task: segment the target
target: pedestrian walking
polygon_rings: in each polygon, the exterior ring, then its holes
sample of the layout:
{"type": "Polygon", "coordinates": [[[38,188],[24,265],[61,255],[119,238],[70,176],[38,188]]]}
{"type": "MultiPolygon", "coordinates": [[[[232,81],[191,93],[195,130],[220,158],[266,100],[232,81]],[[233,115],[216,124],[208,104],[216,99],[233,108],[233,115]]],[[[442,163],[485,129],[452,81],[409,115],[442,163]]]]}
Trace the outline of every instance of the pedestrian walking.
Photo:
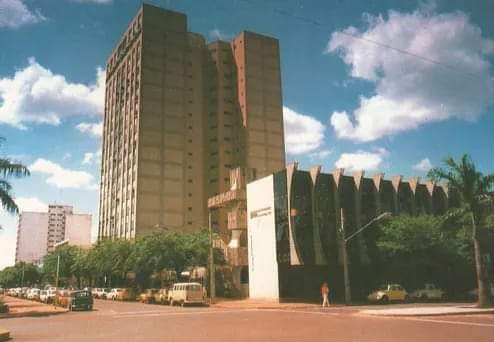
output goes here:
{"type": "Polygon", "coordinates": [[[321,293],[323,300],[322,307],[328,306],[326,307],[329,307],[330,306],[328,298],[329,296],[329,288],[327,282],[324,282],[321,287],[321,293]]]}

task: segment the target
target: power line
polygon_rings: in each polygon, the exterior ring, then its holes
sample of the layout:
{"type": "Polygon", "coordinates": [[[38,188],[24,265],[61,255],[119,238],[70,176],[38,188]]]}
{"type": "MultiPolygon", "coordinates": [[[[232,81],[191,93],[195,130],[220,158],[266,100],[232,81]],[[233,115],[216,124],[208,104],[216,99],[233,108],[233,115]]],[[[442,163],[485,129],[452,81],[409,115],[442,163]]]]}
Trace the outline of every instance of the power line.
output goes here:
{"type": "MultiPolygon", "coordinates": [[[[377,46],[392,50],[421,60],[429,63],[434,64],[453,71],[459,74],[462,74],[478,80],[481,76],[483,81],[487,80],[494,82],[494,78],[490,77],[486,79],[483,74],[467,72],[451,65],[414,53],[410,51],[398,48],[391,45],[368,38],[347,32],[339,31],[338,33],[352,38],[376,45],[377,46]]],[[[294,14],[284,9],[271,7],[269,10],[280,15],[290,17],[296,20],[317,26],[326,30],[326,25],[314,19],[307,17],[294,14]]],[[[255,5],[249,0],[237,0],[248,4],[252,6],[255,5]]]]}

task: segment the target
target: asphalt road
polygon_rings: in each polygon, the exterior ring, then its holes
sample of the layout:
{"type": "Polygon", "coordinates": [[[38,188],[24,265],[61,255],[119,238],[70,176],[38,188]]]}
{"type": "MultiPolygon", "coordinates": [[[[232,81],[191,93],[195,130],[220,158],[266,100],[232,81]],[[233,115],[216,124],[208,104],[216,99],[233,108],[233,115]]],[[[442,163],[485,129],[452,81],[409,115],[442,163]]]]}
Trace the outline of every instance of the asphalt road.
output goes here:
{"type": "Polygon", "coordinates": [[[376,317],[359,315],[354,308],[304,309],[277,309],[269,310],[247,309],[225,309],[201,307],[186,308],[134,303],[122,303],[96,300],[95,310],[91,312],[75,312],[54,316],[34,318],[18,318],[1,320],[0,325],[10,330],[14,341],[60,342],[97,341],[219,341],[284,341],[409,341],[473,341],[477,342],[494,340],[494,315],[485,315],[399,318],[393,317],[376,317]]]}

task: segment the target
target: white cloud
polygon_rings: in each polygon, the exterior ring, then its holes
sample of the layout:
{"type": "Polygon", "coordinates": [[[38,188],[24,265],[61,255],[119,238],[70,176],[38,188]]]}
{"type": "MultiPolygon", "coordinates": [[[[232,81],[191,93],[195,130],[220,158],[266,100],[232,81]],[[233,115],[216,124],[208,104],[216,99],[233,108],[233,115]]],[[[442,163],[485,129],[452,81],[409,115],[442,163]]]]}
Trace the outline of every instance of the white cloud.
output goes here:
{"type": "Polygon", "coordinates": [[[215,28],[209,31],[209,36],[211,40],[221,40],[225,41],[230,40],[233,36],[234,35],[230,34],[224,32],[217,28],[215,28]]]}
{"type": "Polygon", "coordinates": [[[35,24],[40,22],[46,20],[46,19],[39,10],[32,11],[24,4],[22,0],[0,0],[0,28],[4,27],[6,28],[15,29],[21,26],[31,24],[35,24]]]}
{"type": "Polygon", "coordinates": [[[321,160],[327,158],[330,154],[331,156],[332,151],[328,149],[323,149],[309,154],[309,158],[313,159],[317,159],[321,160]]]}
{"type": "Polygon", "coordinates": [[[417,128],[425,124],[455,118],[474,121],[486,108],[494,103],[494,79],[490,73],[491,65],[489,59],[494,53],[494,41],[483,38],[479,27],[472,23],[467,15],[461,12],[441,14],[432,14],[433,6],[424,6],[412,13],[389,12],[387,18],[382,16],[364,15],[367,27],[363,32],[354,27],[349,27],[342,31],[333,33],[325,51],[331,53],[337,52],[350,68],[352,77],[375,83],[375,94],[370,96],[361,96],[359,106],[352,114],[335,111],[331,117],[331,123],[338,137],[361,142],[371,141],[382,137],[417,128]],[[384,47],[383,44],[408,52],[414,56],[384,47]]]}
{"type": "Polygon", "coordinates": [[[360,150],[354,153],[345,153],[341,154],[340,158],[334,163],[337,168],[343,168],[352,171],[365,170],[370,171],[378,169],[381,165],[385,158],[389,153],[386,149],[380,148],[372,152],[360,150]]]}
{"type": "Polygon", "coordinates": [[[283,111],[285,138],[285,145],[287,153],[293,155],[302,154],[315,151],[320,148],[324,140],[324,136],[325,126],[313,117],[296,112],[289,108],[284,106],[283,111]]]}
{"type": "Polygon", "coordinates": [[[0,123],[5,123],[21,128],[26,128],[25,123],[42,123],[54,125],[58,125],[64,117],[83,115],[98,115],[103,113],[104,104],[105,71],[97,67],[97,78],[95,84],[87,85],[67,81],[64,76],[55,74],[36,62],[34,58],[30,58],[28,66],[15,72],[14,77],[0,78],[0,123]]]}
{"type": "Polygon", "coordinates": [[[35,197],[19,197],[14,199],[19,208],[20,212],[24,211],[45,212],[48,210],[48,205],[42,201],[35,197]]]}
{"type": "Polygon", "coordinates": [[[66,169],[51,161],[45,159],[39,158],[28,168],[33,172],[37,172],[47,174],[50,176],[46,179],[46,183],[53,185],[58,188],[68,188],[81,189],[94,190],[98,188],[94,182],[94,178],[89,172],[66,169]]]}
{"type": "Polygon", "coordinates": [[[89,3],[104,4],[108,4],[112,3],[112,0],[74,0],[72,1],[83,3],[89,3]]]}
{"type": "Polygon", "coordinates": [[[424,172],[426,172],[430,170],[433,166],[429,159],[430,158],[424,158],[418,163],[413,166],[413,169],[417,171],[424,172]]]}
{"type": "Polygon", "coordinates": [[[101,148],[96,152],[88,152],[84,153],[84,155],[83,159],[81,163],[84,165],[90,165],[94,163],[99,163],[101,160],[102,151],[101,148]]]}
{"type": "Polygon", "coordinates": [[[103,122],[95,123],[88,123],[82,122],[76,126],[76,129],[80,131],[80,132],[87,133],[95,137],[100,137],[102,136],[103,126],[103,122]]]}

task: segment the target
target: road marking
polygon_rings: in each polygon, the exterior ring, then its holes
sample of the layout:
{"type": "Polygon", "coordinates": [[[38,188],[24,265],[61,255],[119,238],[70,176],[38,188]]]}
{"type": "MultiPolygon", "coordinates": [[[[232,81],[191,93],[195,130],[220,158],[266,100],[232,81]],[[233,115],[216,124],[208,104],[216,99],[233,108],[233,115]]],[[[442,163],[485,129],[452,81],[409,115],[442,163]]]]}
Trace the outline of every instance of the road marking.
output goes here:
{"type": "Polygon", "coordinates": [[[112,316],[115,318],[124,318],[147,317],[171,316],[189,315],[202,314],[232,313],[238,313],[250,311],[257,311],[250,309],[244,309],[240,310],[218,310],[212,311],[214,310],[204,311],[186,311],[188,310],[180,311],[162,311],[158,312],[150,313],[139,314],[139,312],[135,312],[132,314],[120,314],[112,316]]]}
{"type": "Polygon", "coordinates": [[[308,311],[303,310],[291,309],[276,309],[272,308],[274,309],[257,309],[255,310],[262,311],[281,312],[298,313],[309,314],[324,315],[339,316],[343,315],[340,313],[331,312],[323,311],[312,311],[306,310],[308,311]]]}
{"type": "Polygon", "coordinates": [[[435,323],[446,324],[460,325],[475,326],[485,327],[494,328],[494,324],[484,323],[470,322],[460,321],[442,320],[436,319],[416,318],[404,318],[402,319],[413,321],[418,321],[435,323]]]}

